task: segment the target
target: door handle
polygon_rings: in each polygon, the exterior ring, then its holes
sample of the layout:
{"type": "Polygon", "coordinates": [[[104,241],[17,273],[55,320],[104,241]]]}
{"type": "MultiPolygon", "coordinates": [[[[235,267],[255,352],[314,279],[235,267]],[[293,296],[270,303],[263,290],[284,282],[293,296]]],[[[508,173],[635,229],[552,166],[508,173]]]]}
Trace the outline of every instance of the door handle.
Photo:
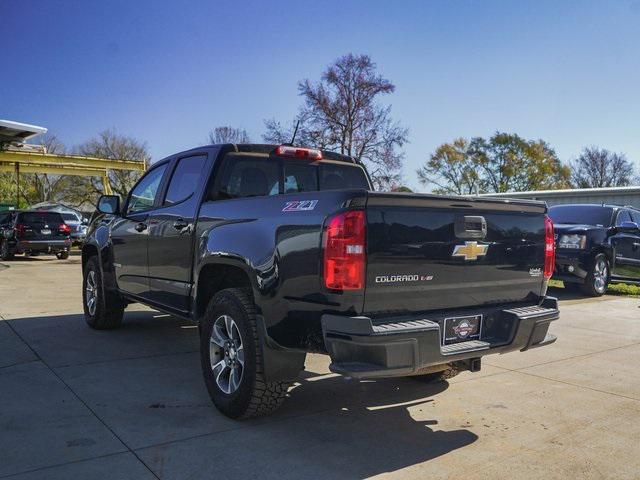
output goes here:
{"type": "Polygon", "coordinates": [[[638,242],[634,242],[633,245],[634,250],[640,248],[640,243],[638,242]]]}
{"type": "Polygon", "coordinates": [[[147,229],[147,224],[140,222],[134,227],[136,231],[141,232],[142,232],[147,229]]]}
{"type": "Polygon", "coordinates": [[[189,223],[180,218],[181,219],[177,219],[173,224],[173,226],[175,229],[180,231],[183,230],[189,226],[189,223]]]}

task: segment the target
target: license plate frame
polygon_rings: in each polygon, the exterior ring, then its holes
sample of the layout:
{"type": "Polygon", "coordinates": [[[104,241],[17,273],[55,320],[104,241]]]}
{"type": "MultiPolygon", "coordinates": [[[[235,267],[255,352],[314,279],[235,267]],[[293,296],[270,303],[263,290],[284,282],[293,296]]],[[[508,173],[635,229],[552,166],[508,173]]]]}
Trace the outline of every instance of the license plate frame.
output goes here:
{"type": "Polygon", "coordinates": [[[445,318],[443,324],[442,345],[447,345],[481,339],[482,335],[483,318],[482,314],[460,316],[445,318]]]}

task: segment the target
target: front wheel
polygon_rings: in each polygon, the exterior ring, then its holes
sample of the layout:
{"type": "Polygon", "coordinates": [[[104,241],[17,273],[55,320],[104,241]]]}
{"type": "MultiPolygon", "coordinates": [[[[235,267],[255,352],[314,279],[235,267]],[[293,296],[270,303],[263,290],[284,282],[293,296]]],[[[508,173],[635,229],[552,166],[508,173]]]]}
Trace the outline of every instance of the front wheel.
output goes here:
{"type": "Polygon", "coordinates": [[[589,270],[582,288],[583,293],[590,296],[602,296],[606,291],[609,279],[609,263],[606,255],[600,253],[595,256],[592,261],[589,270]]]}
{"type": "Polygon", "coordinates": [[[201,338],[200,352],[203,375],[208,392],[214,404],[222,413],[231,418],[246,418],[267,415],[276,410],[284,401],[288,388],[288,382],[267,382],[264,377],[262,350],[257,330],[255,305],[250,290],[230,288],[218,292],[210,301],[201,324],[200,334],[201,338]]]}
{"type": "Polygon", "coordinates": [[[88,325],[92,328],[101,330],[118,328],[121,324],[123,318],[125,306],[123,302],[114,296],[105,297],[106,290],[103,287],[101,273],[97,257],[93,256],[86,263],[84,270],[83,287],[83,296],[84,318],[88,325]]]}
{"type": "Polygon", "coordinates": [[[63,251],[56,253],[56,255],[57,259],[64,260],[69,258],[69,252],[67,251],[63,251]]]}

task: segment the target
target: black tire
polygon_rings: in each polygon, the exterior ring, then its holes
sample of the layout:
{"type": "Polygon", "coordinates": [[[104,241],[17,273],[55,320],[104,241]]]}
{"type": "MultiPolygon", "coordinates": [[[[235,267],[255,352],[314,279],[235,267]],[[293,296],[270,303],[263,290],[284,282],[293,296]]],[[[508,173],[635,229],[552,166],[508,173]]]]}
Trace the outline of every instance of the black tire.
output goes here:
{"type": "Polygon", "coordinates": [[[417,375],[412,378],[422,382],[429,383],[435,383],[445,381],[454,377],[458,375],[461,372],[456,368],[449,364],[445,370],[421,375],[417,375]]]}
{"type": "Polygon", "coordinates": [[[596,297],[602,296],[606,292],[610,276],[610,268],[608,260],[605,254],[601,253],[593,257],[589,265],[588,273],[582,286],[582,292],[586,295],[596,297]]]}
{"type": "Polygon", "coordinates": [[[13,259],[14,258],[14,254],[10,251],[8,243],[8,240],[5,239],[1,241],[0,246],[0,259],[4,261],[8,261],[13,259]]]}
{"type": "Polygon", "coordinates": [[[30,252],[29,255],[31,257],[38,257],[40,254],[40,252],[30,252]]]}
{"type": "Polygon", "coordinates": [[[69,258],[69,252],[67,251],[64,251],[56,253],[56,257],[61,260],[65,260],[69,258]]]}
{"type": "Polygon", "coordinates": [[[250,290],[231,288],[218,292],[210,301],[200,325],[200,348],[202,369],[205,383],[212,401],[219,411],[230,418],[239,419],[268,415],[275,411],[283,402],[286,396],[289,382],[267,382],[264,377],[263,358],[257,327],[255,305],[250,290]],[[237,329],[233,330],[241,336],[235,340],[243,348],[243,362],[239,381],[234,391],[231,386],[231,372],[228,378],[229,394],[218,383],[223,381],[223,374],[229,367],[219,368],[217,376],[214,372],[214,365],[228,360],[230,354],[227,350],[219,347],[211,338],[215,323],[229,316],[237,329]]]}
{"type": "Polygon", "coordinates": [[[113,329],[117,328],[121,325],[124,313],[125,305],[116,294],[111,294],[105,298],[102,282],[102,278],[97,257],[93,256],[87,262],[84,269],[83,282],[83,299],[84,317],[87,324],[92,328],[100,330],[113,329]],[[95,308],[89,305],[89,291],[88,287],[91,287],[93,294],[95,308]]]}

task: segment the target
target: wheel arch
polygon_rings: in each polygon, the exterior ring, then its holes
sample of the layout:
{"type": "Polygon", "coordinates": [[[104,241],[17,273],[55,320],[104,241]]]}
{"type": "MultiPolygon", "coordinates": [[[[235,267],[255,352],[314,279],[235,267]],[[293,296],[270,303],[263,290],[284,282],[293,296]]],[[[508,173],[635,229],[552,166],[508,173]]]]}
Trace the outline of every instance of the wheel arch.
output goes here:
{"type": "Polygon", "coordinates": [[[194,289],[193,308],[193,320],[199,322],[203,315],[211,298],[218,292],[227,288],[249,288],[255,300],[255,290],[251,280],[250,272],[246,264],[220,259],[219,260],[206,262],[200,268],[198,272],[197,281],[194,289]]]}

